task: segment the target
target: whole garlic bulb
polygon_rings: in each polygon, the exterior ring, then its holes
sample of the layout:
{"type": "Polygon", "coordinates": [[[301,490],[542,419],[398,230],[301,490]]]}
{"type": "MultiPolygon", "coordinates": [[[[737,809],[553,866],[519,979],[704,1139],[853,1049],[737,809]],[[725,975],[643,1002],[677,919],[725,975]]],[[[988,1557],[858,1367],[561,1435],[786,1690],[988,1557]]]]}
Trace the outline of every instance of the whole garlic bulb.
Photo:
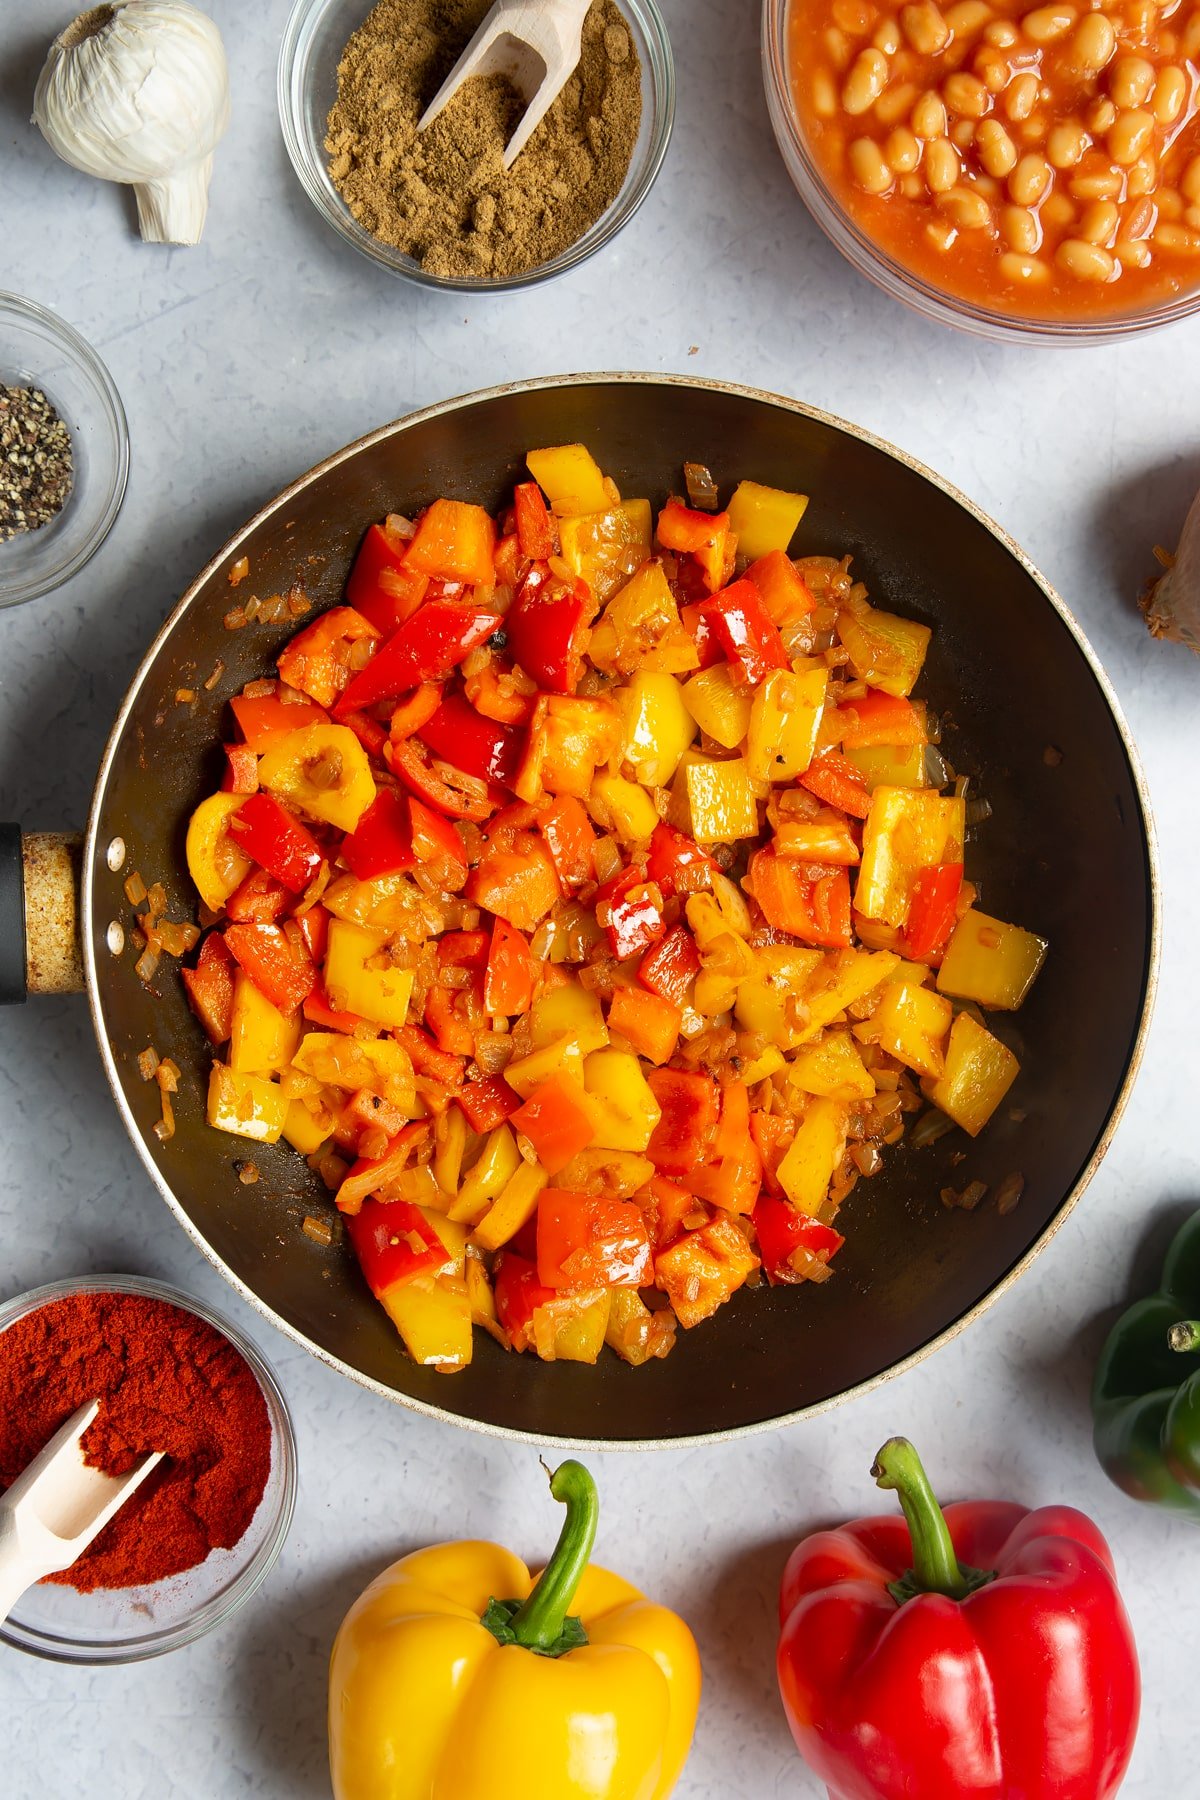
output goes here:
{"type": "Polygon", "coordinates": [[[1140,600],[1149,630],[1157,638],[1183,643],[1200,654],[1200,493],[1187,514],[1177,550],[1172,558],[1161,557],[1169,563],[1166,572],[1150,585],[1140,600]]]}
{"type": "Polygon", "coordinates": [[[35,89],[34,120],[58,156],[85,173],[135,186],[141,236],[149,242],[198,243],[205,221],[213,149],[227,127],[229,115],[228,67],[220,34],[214,22],[184,0],[114,0],[82,14],[55,39],[35,89]]]}

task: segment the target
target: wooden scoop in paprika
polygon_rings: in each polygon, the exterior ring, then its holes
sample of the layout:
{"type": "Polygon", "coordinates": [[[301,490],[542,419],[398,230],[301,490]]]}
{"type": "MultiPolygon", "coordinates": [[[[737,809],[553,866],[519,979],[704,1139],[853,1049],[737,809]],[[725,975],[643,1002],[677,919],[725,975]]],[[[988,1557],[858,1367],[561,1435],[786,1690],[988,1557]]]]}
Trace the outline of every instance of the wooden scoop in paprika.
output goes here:
{"type": "Polygon", "coordinates": [[[43,1577],[69,1568],[162,1459],[162,1452],[148,1453],[129,1472],[115,1477],[85,1463],[81,1440],[99,1412],[99,1400],[82,1405],[60,1428],[46,1446],[0,1498],[0,1622],[6,1617],[23,1593],[43,1577]]]}
{"type": "Polygon", "coordinates": [[[526,109],[505,150],[502,163],[509,169],[576,68],[580,58],[583,22],[592,0],[496,0],[419,121],[418,130],[424,131],[466,81],[475,76],[500,74],[508,78],[526,102],[526,109]]]}

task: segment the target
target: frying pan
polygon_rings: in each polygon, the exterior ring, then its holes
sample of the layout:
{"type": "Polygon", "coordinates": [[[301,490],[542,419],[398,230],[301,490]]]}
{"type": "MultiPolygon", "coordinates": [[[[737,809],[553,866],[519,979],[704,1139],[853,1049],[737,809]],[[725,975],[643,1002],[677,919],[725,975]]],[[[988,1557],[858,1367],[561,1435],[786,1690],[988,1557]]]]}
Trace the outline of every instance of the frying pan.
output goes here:
{"type": "MultiPolygon", "coordinates": [[[[957,1332],[1027,1266],[1076,1204],[1106,1148],[1138,1067],[1158,956],[1155,872],[1147,808],[1135,754],[1107,679],[1066,608],[1015,545],[954,489],[897,451],[834,418],[764,392],[652,375],[587,375],[498,388],[418,412],[336,453],[259,512],[202,572],[166,623],[135,676],[104,755],[80,864],[83,971],[102,1056],[119,1110],[154,1184],[191,1238],[252,1305],[321,1358],[387,1398],[462,1424],[543,1441],[639,1445],[727,1436],[806,1416],[909,1365],[957,1332]],[[851,556],[874,601],[934,627],[922,692],[948,718],[943,746],[956,769],[973,774],[994,811],[969,853],[986,909],[1049,938],[1049,962],[1022,1011],[989,1022],[1020,1057],[1023,1072],[1007,1103],[976,1142],[955,1131],[931,1146],[890,1151],[884,1173],[857,1186],[840,1217],[848,1239],[828,1284],[742,1292],[661,1361],[633,1370],[606,1352],[594,1368],[508,1355],[479,1333],[470,1369],[448,1377],[413,1365],[344,1249],[310,1242],[300,1223],[329,1205],[323,1186],[288,1146],[251,1147],[209,1131],[203,1120],[209,1053],[167,957],[148,989],[135,976],[122,883],[132,870],[165,884],[175,918],[192,914],[182,845],[190,808],[218,786],[227,697],[271,668],[293,622],[226,630],[231,565],[246,556],[251,576],[236,596],[281,594],[298,581],[318,607],[335,602],[365,524],[392,510],[410,513],[442,493],[498,506],[522,471],[527,447],[584,440],[624,493],[659,500],[677,484],[684,457],[708,463],[725,492],[741,476],[811,494],[796,547],[851,556]],[[157,1141],[158,1089],[139,1080],[135,1056],[150,1043],[182,1068],[175,1138],[157,1141]],[[1026,1185],[1015,1211],[945,1209],[939,1191],[978,1178],[994,1190],[1014,1172],[1026,1185]],[[243,1187],[232,1165],[252,1148],[261,1180],[243,1187]]],[[[11,836],[0,848],[9,942],[18,855],[11,836]]],[[[55,910],[31,895],[26,912],[45,962],[45,921],[55,910]]]]}

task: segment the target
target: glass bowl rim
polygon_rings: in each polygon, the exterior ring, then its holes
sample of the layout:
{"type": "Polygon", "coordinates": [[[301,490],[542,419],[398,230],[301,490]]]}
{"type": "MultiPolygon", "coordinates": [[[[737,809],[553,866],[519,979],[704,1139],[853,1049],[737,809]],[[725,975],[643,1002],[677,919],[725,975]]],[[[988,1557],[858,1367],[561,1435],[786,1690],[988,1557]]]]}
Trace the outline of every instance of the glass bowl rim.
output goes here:
{"type": "Polygon", "coordinates": [[[304,127],[302,96],[295,91],[300,58],[321,18],[344,0],[294,0],[282,36],[277,67],[277,102],[286,150],[295,174],[318,214],[349,246],[386,272],[431,290],[481,295],[512,292],[547,281],[576,268],[612,240],[637,213],[656,181],[668,149],[674,123],[676,92],[674,57],[666,25],[656,0],[616,0],[617,5],[643,35],[653,100],[645,164],[627,196],[619,195],[579,239],[547,262],[519,274],[499,278],[445,277],[430,273],[400,251],[376,239],[355,221],[343,204],[334,205],[313,166],[320,158],[304,127]]]}
{"type": "Polygon", "coordinates": [[[297,1494],[297,1446],[290,1408],[275,1373],[263,1355],[237,1325],[203,1301],[154,1278],[120,1274],[68,1277],[47,1283],[0,1302],[0,1333],[49,1303],[81,1293],[119,1293],[161,1300],[203,1320],[227,1339],[248,1364],[262,1392],[268,1410],[274,1443],[278,1445],[279,1492],[274,1519],[263,1541],[228,1587],[171,1625],[138,1637],[104,1642],[31,1633],[10,1618],[0,1623],[0,1642],[48,1661],[95,1666],[130,1663],[155,1657],[195,1641],[232,1616],[255,1593],[277,1562],[291,1525],[297,1494]]]}
{"type": "Polygon", "coordinates": [[[126,494],[130,463],[130,440],[127,416],[120,394],[105,362],[79,331],[48,306],[8,289],[0,289],[0,327],[9,319],[20,325],[35,325],[62,349],[68,361],[92,385],[115,436],[115,461],[109,496],[95,526],[71,556],[45,570],[37,577],[6,589],[0,574],[0,609],[23,604],[57,588],[80,571],[103,545],[118,517],[126,494]]]}
{"type": "Polygon", "coordinates": [[[1080,320],[1049,318],[996,310],[935,286],[894,258],[859,226],[831,189],[817,165],[802,130],[789,92],[786,17],[794,0],[762,0],[761,52],[768,109],[777,143],[789,175],[818,226],[852,266],[892,298],[901,300],[926,319],[1000,342],[1022,341],[1044,347],[1094,347],[1119,342],[1193,316],[1200,311],[1200,283],[1189,293],[1139,311],[1080,320]]]}

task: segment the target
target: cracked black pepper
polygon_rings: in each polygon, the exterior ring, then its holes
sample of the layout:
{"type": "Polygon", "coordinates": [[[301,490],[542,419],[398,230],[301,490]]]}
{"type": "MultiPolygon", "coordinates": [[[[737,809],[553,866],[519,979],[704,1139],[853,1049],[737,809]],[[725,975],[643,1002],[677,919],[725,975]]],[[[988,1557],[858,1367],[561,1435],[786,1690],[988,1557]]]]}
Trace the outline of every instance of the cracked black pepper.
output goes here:
{"type": "Polygon", "coordinates": [[[483,17],[490,0],[380,0],[345,46],[338,70],[338,95],[328,117],[326,143],[330,175],[354,217],[371,235],[411,256],[428,272],[443,277],[501,278],[524,273],[552,259],[575,243],[618,197],[632,158],[641,121],[641,64],[627,24],[615,0],[595,0],[584,22],[581,62],[510,171],[503,168],[502,152],[525,106],[509,80],[498,75],[470,79],[424,134],[416,123],[483,17]]]}
{"type": "Polygon", "coordinates": [[[61,511],[71,492],[73,481],[73,457],[69,430],[51,403],[39,389],[0,385],[0,543],[45,526],[61,511]]]}

